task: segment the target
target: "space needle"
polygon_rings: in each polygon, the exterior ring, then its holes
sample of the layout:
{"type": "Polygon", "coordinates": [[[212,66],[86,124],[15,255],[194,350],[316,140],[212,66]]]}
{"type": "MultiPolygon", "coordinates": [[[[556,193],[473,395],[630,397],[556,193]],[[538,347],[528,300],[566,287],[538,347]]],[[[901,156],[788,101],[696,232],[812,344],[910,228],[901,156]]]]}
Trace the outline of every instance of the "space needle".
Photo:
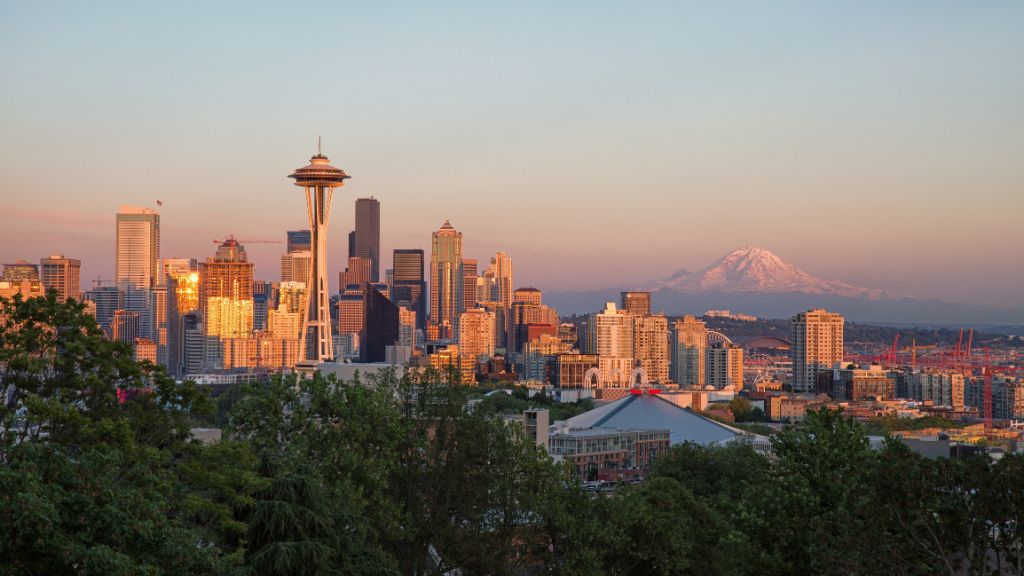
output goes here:
{"type": "Polygon", "coordinates": [[[342,187],[349,177],[344,171],[329,164],[329,159],[321,153],[318,140],[318,153],[311,158],[309,165],[295,170],[289,177],[295,180],[295,185],[305,189],[311,236],[311,261],[309,277],[307,284],[307,308],[303,321],[299,362],[308,366],[332,361],[334,357],[330,315],[326,259],[326,243],[331,204],[334,189],[342,187]]]}

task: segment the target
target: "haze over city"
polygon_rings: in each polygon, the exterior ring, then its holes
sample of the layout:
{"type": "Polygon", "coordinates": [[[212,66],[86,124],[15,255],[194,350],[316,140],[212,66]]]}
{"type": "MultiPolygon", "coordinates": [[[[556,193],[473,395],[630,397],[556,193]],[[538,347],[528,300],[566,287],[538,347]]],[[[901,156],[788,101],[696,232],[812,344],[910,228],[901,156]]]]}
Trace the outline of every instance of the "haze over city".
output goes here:
{"type": "MultiPolygon", "coordinates": [[[[818,276],[922,298],[1016,306],[1024,302],[1024,268],[1019,266],[1024,200],[1024,78],[1012,72],[1024,56],[1023,5],[1014,3],[842,6],[800,2],[713,6],[518,3],[501,7],[463,3],[441,6],[352,4],[210,5],[198,10],[168,4],[139,6],[57,3],[4,3],[0,25],[0,215],[0,261],[59,252],[83,260],[83,280],[113,274],[113,214],[121,204],[152,206],[162,200],[163,255],[204,257],[214,252],[213,238],[276,239],[305,223],[304,199],[284,177],[314,151],[316,135],[324,135],[324,152],[353,178],[336,200],[329,241],[331,277],[340,270],[355,197],[376,196],[382,203],[382,254],[398,247],[428,247],[430,233],[448,219],[465,235],[467,256],[482,259],[500,249],[515,257],[521,282],[556,290],[644,284],[681,268],[698,269],[740,245],[764,246],[818,276]]],[[[276,277],[278,248],[248,246],[258,278],[276,277]]]]}

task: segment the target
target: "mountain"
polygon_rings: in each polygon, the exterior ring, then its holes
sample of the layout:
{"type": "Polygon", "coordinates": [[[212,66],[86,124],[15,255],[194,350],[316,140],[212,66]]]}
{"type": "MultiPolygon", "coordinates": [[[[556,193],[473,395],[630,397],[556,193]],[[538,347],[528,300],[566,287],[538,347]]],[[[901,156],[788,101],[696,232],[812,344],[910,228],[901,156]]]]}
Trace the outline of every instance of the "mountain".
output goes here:
{"type": "Polygon", "coordinates": [[[653,308],[671,315],[686,313],[700,314],[709,309],[727,309],[769,318],[785,318],[812,307],[822,307],[842,314],[852,321],[875,323],[881,322],[926,325],[944,324],[975,325],[982,323],[993,325],[1024,325],[1024,308],[1013,309],[977,304],[953,303],[900,296],[882,290],[859,287],[839,281],[822,279],[802,270],[764,248],[746,247],[731,252],[697,272],[680,270],[664,278],[629,288],[606,288],[545,293],[544,300],[563,314],[582,314],[600,310],[606,301],[618,302],[621,290],[636,289],[651,291],[653,308]]]}
{"type": "Polygon", "coordinates": [[[717,292],[729,294],[750,293],[758,294],[773,293],[796,293],[840,296],[850,298],[866,298],[874,300],[893,297],[882,291],[858,287],[838,281],[826,280],[811,275],[766,249],[755,247],[745,247],[733,251],[696,273],[679,272],[645,286],[652,291],[665,289],[694,294],[717,292]]]}

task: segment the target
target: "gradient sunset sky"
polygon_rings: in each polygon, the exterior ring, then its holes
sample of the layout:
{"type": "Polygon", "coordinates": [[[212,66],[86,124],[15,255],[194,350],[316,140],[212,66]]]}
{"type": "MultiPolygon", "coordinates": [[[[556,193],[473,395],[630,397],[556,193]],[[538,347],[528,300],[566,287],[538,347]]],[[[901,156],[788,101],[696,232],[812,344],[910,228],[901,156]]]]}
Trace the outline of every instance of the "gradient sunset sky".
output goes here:
{"type": "MultiPolygon", "coordinates": [[[[390,266],[392,248],[429,247],[430,234],[447,219],[464,234],[466,256],[486,261],[498,249],[513,256],[517,283],[547,290],[640,284],[682,268],[696,270],[740,245],[762,245],[817,276],[919,297],[1008,305],[1024,304],[1024,2],[524,2],[405,3],[197,2],[0,2],[0,263],[60,253],[83,260],[83,279],[113,274],[114,214],[120,204],[151,206],[162,199],[162,256],[211,257],[214,237],[284,239],[284,230],[305,227],[304,197],[285,176],[308,161],[320,133],[330,160],[353,177],[335,198],[330,244],[334,289],[353,220],[353,198],[373,195],[382,203],[382,270],[390,266]]],[[[258,278],[277,279],[282,245],[249,245],[258,278]]]]}

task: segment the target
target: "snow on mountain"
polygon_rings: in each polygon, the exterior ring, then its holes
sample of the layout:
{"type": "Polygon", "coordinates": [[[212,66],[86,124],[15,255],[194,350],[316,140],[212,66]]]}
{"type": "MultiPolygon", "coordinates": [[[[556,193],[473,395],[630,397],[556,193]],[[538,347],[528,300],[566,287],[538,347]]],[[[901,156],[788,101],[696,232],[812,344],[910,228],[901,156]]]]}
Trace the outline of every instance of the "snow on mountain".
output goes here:
{"type": "Polygon", "coordinates": [[[653,290],[666,289],[690,293],[720,292],[725,293],[788,293],[792,292],[823,295],[833,295],[854,298],[880,299],[893,296],[882,291],[858,287],[838,281],[826,280],[813,276],[765,249],[756,247],[745,247],[733,251],[700,271],[693,273],[680,271],[647,287],[653,290]]]}

